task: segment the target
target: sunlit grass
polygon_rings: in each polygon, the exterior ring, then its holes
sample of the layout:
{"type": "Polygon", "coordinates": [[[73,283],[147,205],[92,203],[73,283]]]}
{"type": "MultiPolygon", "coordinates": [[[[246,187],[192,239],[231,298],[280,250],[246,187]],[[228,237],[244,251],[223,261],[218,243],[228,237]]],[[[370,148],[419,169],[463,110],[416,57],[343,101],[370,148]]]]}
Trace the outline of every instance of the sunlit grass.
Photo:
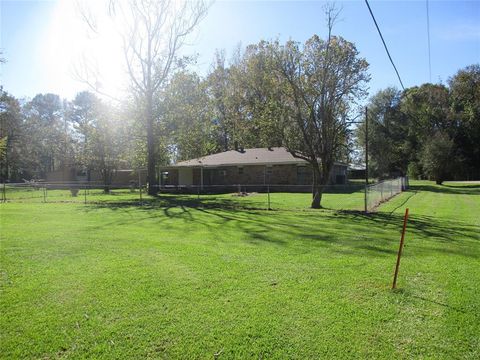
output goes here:
{"type": "MultiPolygon", "coordinates": [[[[8,187],[6,191],[7,202],[36,202],[43,203],[66,202],[91,204],[96,203],[117,203],[121,202],[160,206],[184,204],[190,206],[222,206],[255,209],[281,209],[308,209],[313,199],[311,193],[296,193],[274,192],[269,193],[263,192],[251,192],[241,197],[236,193],[214,194],[203,192],[199,194],[191,194],[159,193],[157,197],[148,196],[143,190],[141,195],[139,190],[119,189],[111,189],[109,193],[105,193],[102,189],[78,189],[74,196],[69,189],[49,189],[45,191],[43,188],[20,188],[8,187]]],[[[328,192],[323,195],[322,206],[327,209],[362,210],[364,206],[364,191],[360,186],[345,192],[332,193],[328,192]]]]}
{"type": "MultiPolygon", "coordinates": [[[[54,203],[8,202],[0,205],[1,225],[0,262],[1,266],[0,327],[2,358],[312,358],[479,358],[480,298],[477,287],[480,282],[480,188],[474,185],[461,187],[450,183],[440,187],[424,181],[382,206],[376,214],[364,215],[358,212],[306,209],[303,204],[310,194],[279,195],[288,206],[272,211],[237,206],[239,201],[256,201],[256,195],[238,199],[229,194],[209,198],[210,204],[198,205],[195,196],[176,197],[166,196],[139,204],[137,200],[90,203],[54,203]],[[408,205],[411,214],[397,292],[390,289],[403,212],[408,205]]],[[[139,195],[124,193],[125,197],[139,195]]]]}

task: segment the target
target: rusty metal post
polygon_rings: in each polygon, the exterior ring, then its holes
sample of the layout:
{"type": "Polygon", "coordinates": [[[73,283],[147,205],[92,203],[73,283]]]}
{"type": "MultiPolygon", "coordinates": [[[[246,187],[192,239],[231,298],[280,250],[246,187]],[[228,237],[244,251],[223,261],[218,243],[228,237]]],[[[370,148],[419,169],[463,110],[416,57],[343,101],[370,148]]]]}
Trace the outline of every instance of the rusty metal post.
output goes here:
{"type": "Polygon", "coordinates": [[[396,288],[397,279],[399,270],[401,256],[403,248],[407,222],[408,218],[409,210],[407,207],[405,213],[404,217],[402,233],[397,258],[394,277],[392,286],[392,290],[396,288]]]}

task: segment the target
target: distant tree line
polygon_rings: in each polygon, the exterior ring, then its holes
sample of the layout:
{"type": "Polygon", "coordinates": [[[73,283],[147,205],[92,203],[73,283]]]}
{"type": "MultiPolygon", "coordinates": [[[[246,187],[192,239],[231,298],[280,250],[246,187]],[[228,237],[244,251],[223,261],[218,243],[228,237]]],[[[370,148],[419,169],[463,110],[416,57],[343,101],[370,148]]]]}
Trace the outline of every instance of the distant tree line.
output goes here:
{"type": "MultiPolygon", "coordinates": [[[[352,162],[352,151],[364,147],[364,125],[353,128],[354,120],[362,111],[357,103],[367,95],[365,87],[369,79],[367,62],[361,57],[353,44],[340,37],[330,35],[324,40],[315,35],[304,43],[289,41],[283,44],[277,41],[263,41],[238,50],[228,62],[223,51],[217,52],[209,73],[203,77],[190,70],[187,62],[178,66],[152,100],[152,130],[156,166],[236,148],[284,146],[296,156],[307,160],[314,170],[315,182],[312,207],[320,207],[321,195],[334,161],[352,162]]],[[[1,88],[0,93],[1,180],[44,179],[47,173],[65,167],[100,171],[107,185],[117,168],[145,168],[148,162],[147,132],[138,98],[127,99],[120,104],[86,91],[67,101],[54,94],[40,94],[31,99],[17,99],[1,88]]],[[[369,150],[373,175],[381,178],[399,174],[431,178],[440,182],[446,179],[471,179],[480,177],[480,69],[477,64],[461,70],[448,81],[448,85],[428,84],[400,91],[390,88],[378,92],[369,102],[369,150]]]]}
{"type": "Polygon", "coordinates": [[[80,92],[72,102],[63,100],[56,94],[39,94],[30,100],[18,100],[0,88],[0,136],[5,143],[5,147],[0,159],[2,181],[18,181],[36,179],[44,179],[47,173],[66,167],[78,166],[79,170],[83,167],[100,171],[107,183],[113,170],[119,166],[127,139],[126,130],[126,122],[121,122],[121,115],[112,107],[104,103],[93,94],[88,92],[80,92]]]}
{"type": "MultiPolygon", "coordinates": [[[[409,88],[402,92],[394,88],[388,88],[380,91],[371,98],[368,104],[369,116],[369,142],[370,172],[377,177],[387,177],[397,174],[407,174],[414,178],[421,178],[434,180],[439,184],[446,180],[459,180],[480,179],[480,65],[476,64],[460,70],[448,80],[447,85],[439,84],[426,84],[409,88]]],[[[357,130],[357,141],[363,150],[365,145],[365,127],[363,123],[357,130]]]]}
{"type": "Polygon", "coordinates": [[[156,166],[236,148],[284,146],[295,156],[309,162],[314,172],[314,188],[312,206],[319,207],[323,190],[335,161],[348,161],[349,145],[353,139],[350,123],[357,110],[356,103],[366,95],[365,85],[369,81],[368,64],[359,54],[353,43],[330,33],[337,13],[333,7],[325,9],[330,32],[325,40],[315,35],[304,43],[290,40],[283,44],[278,41],[262,41],[237,51],[228,63],[224,52],[217,52],[209,73],[203,77],[189,70],[189,59],[172,59],[176,67],[148,99],[148,120],[153,122],[145,125],[145,99],[132,90],[132,97],[121,104],[108,102],[89,92],[81,92],[71,101],[67,101],[54,94],[39,94],[32,99],[19,101],[1,89],[2,115],[1,136],[6,139],[6,148],[1,160],[3,180],[18,181],[22,179],[44,178],[48,172],[67,166],[101,171],[106,184],[117,167],[145,167],[150,163],[153,152],[156,166]]]}

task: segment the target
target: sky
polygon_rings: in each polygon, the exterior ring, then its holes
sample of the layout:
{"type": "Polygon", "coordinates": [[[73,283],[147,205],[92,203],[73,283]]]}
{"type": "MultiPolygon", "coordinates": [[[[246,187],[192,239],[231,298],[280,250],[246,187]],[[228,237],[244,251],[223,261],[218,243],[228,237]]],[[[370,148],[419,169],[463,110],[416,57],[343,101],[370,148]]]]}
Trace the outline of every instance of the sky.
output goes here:
{"type": "MultiPolygon", "coordinates": [[[[87,37],[84,24],[75,13],[74,1],[15,1],[1,0],[0,11],[0,48],[7,62],[1,65],[1,84],[5,90],[19,98],[31,98],[37,94],[50,92],[58,94],[63,98],[72,99],[76,93],[87,88],[77,74],[83,59],[95,64],[103,75],[102,85],[107,93],[117,94],[124,88],[127,77],[123,66],[120,44],[115,38],[115,30],[106,26],[102,36],[94,39],[87,37]]],[[[315,34],[325,38],[326,30],[322,1],[216,1],[211,7],[209,13],[189,40],[189,45],[182,50],[184,54],[198,54],[197,63],[192,69],[203,75],[209,72],[216,49],[225,49],[227,58],[233,54],[236,48],[260,41],[279,38],[281,42],[291,39],[303,42],[315,34]]],[[[431,82],[444,83],[462,67],[480,62],[480,1],[430,1],[429,5],[431,60],[431,82]]],[[[427,22],[427,1],[371,1],[370,4],[405,87],[415,86],[429,81],[427,22]]],[[[370,95],[388,86],[401,87],[387,56],[364,1],[337,1],[342,10],[339,20],[333,32],[354,43],[362,56],[369,62],[371,78],[369,85],[370,95]]]]}

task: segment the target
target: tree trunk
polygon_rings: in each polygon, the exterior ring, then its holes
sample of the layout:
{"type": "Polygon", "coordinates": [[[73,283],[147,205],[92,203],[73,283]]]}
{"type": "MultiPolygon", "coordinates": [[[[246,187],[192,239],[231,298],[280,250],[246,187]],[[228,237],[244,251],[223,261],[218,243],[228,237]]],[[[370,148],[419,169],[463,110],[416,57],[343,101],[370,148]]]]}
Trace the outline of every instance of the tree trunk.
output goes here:
{"type": "Polygon", "coordinates": [[[153,97],[151,93],[147,97],[146,112],[145,110],[146,115],[147,141],[147,171],[148,193],[150,195],[156,195],[158,191],[156,174],[155,169],[156,162],[155,151],[155,142],[153,124],[153,97]]]}
{"type": "Polygon", "coordinates": [[[321,185],[320,184],[320,173],[318,169],[318,165],[314,165],[312,171],[313,169],[313,192],[312,190],[313,197],[311,205],[311,208],[318,209],[322,208],[321,207],[321,202],[323,190],[323,186],[321,185]]]}
{"type": "Polygon", "coordinates": [[[440,172],[434,177],[436,178],[434,178],[437,185],[442,185],[442,184],[445,180],[446,178],[446,174],[444,172],[440,172]]]}
{"type": "Polygon", "coordinates": [[[110,183],[109,178],[109,173],[108,169],[104,167],[102,172],[104,185],[104,190],[103,190],[105,194],[108,194],[110,191],[110,186],[109,188],[110,183]]]}
{"type": "Polygon", "coordinates": [[[8,154],[9,146],[9,138],[7,138],[7,146],[5,150],[5,166],[3,174],[3,182],[5,182],[8,180],[10,180],[10,176],[9,171],[10,173],[9,164],[9,152],[8,154]]]}
{"type": "Polygon", "coordinates": [[[318,209],[322,208],[321,203],[323,186],[316,185],[315,187],[314,185],[314,194],[311,206],[311,208],[318,209]]]}

